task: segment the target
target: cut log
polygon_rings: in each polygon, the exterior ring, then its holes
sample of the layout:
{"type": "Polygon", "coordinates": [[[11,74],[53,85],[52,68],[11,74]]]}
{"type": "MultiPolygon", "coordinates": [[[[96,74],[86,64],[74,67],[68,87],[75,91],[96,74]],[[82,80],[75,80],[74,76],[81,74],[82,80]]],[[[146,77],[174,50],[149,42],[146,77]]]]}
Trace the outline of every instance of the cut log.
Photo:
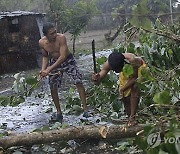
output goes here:
{"type": "Polygon", "coordinates": [[[86,126],[70,127],[68,128],[55,130],[40,132],[34,132],[26,134],[19,134],[15,136],[11,136],[5,137],[0,139],[0,147],[4,148],[5,149],[14,146],[31,146],[37,144],[49,143],[56,142],[62,140],[81,139],[111,139],[126,138],[135,137],[138,132],[142,131],[143,127],[142,125],[138,125],[128,128],[124,126],[110,125],[112,126],[101,126],[103,125],[97,126],[91,126],[90,125],[86,126]]]}

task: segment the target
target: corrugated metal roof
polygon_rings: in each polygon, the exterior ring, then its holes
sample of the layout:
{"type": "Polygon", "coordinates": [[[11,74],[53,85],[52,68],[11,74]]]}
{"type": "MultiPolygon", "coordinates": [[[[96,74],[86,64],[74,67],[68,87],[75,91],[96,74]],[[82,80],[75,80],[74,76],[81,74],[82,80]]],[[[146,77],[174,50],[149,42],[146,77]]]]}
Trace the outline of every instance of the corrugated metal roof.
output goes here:
{"type": "Polygon", "coordinates": [[[6,17],[13,17],[20,16],[33,15],[43,15],[44,17],[45,13],[38,13],[34,12],[22,11],[15,11],[13,12],[0,12],[0,20],[6,17]]]}

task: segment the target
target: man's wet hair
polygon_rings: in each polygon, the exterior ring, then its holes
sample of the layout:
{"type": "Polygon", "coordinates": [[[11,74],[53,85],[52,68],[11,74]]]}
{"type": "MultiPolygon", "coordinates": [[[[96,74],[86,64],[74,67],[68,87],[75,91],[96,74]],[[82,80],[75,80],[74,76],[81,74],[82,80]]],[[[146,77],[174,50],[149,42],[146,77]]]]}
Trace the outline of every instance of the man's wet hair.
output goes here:
{"type": "Polygon", "coordinates": [[[124,65],[124,60],[125,58],[123,54],[118,52],[112,52],[109,56],[108,58],[108,62],[111,70],[115,71],[117,73],[121,72],[124,65]]]}
{"type": "Polygon", "coordinates": [[[42,31],[43,31],[44,36],[46,36],[48,32],[48,30],[55,27],[53,23],[49,22],[48,22],[44,24],[43,27],[42,31]]]}

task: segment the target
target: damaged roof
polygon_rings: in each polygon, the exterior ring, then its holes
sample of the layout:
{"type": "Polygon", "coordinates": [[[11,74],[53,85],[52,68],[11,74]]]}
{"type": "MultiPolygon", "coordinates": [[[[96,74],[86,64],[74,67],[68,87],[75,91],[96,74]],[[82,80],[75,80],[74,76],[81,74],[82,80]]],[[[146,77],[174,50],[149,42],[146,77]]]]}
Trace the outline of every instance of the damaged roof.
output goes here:
{"type": "Polygon", "coordinates": [[[39,13],[24,11],[15,11],[13,12],[0,12],[0,20],[7,17],[14,17],[21,16],[34,15],[43,15],[44,17],[45,13],[39,13]]]}

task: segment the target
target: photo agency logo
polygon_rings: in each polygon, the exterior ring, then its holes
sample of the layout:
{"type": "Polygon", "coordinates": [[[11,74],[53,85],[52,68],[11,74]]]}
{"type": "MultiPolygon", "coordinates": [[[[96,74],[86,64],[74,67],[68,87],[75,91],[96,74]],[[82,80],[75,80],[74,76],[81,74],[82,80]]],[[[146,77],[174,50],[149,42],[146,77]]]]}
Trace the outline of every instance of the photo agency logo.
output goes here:
{"type": "Polygon", "coordinates": [[[163,137],[163,140],[161,139],[160,132],[158,132],[150,134],[147,138],[147,143],[151,146],[149,147],[154,148],[158,146],[159,146],[162,141],[165,143],[173,144],[176,143],[180,144],[180,135],[179,135],[175,137],[163,137]]]}
{"type": "Polygon", "coordinates": [[[150,134],[147,138],[147,143],[151,146],[149,147],[154,148],[160,145],[161,141],[160,132],[158,132],[150,134]]]}

